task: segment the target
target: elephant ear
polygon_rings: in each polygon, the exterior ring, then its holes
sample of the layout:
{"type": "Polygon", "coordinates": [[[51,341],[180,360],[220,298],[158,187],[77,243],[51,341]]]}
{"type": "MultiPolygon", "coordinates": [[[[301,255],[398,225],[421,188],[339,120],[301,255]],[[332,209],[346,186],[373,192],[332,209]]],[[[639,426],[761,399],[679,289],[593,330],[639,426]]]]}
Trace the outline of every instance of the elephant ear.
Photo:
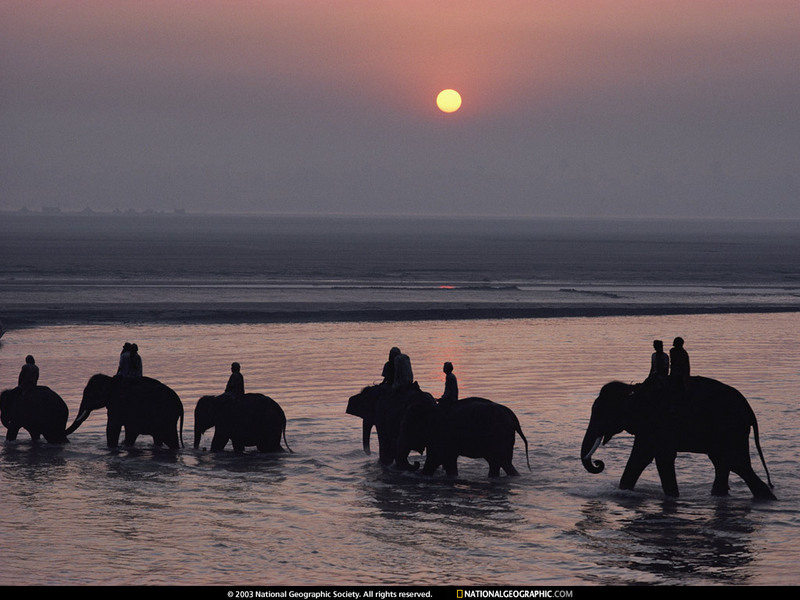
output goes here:
{"type": "Polygon", "coordinates": [[[346,409],[346,413],[365,419],[373,419],[375,412],[375,404],[376,394],[369,388],[367,388],[359,394],[355,395],[350,398],[346,409]]]}

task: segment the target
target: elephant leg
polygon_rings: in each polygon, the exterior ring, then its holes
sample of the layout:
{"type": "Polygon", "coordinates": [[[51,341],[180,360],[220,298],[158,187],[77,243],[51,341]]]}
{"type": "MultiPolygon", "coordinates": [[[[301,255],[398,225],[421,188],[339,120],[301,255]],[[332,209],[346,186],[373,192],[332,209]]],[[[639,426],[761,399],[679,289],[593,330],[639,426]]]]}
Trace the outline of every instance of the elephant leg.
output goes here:
{"type": "Polygon", "coordinates": [[[422,475],[433,475],[441,462],[433,456],[428,452],[422,471],[422,475]]]}
{"type": "Polygon", "coordinates": [[[675,467],[675,462],[677,454],[674,452],[656,456],[656,465],[661,481],[663,491],[668,496],[675,497],[679,496],[675,467]]]}
{"type": "MultiPolygon", "coordinates": [[[[107,446],[110,448],[114,448],[118,447],[119,443],[119,437],[121,433],[122,425],[109,420],[106,428],[107,446]]],[[[126,432],[126,438],[127,436],[127,430],[126,432]]]]}
{"type": "Polygon", "coordinates": [[[619,484],[620,489],[630,490],[634,489],[635,485],[643,471],[652,461],[654,457],[653,453],[643,448],[644,445],[636,439],[634,443],[632,451],[625,468],[619,484]]]}
{"type": "Polygon", "coordinates": [[[133,429],[126,426],[125,429],[125,436],[123,440],[123,446],[127,448],[132,448],[135,444],[135,442],[138,437],[138,431],[133,429]]]}
{"type": "Polygon", "coordinates": [[[748,457],[748,460],[738,465],[734,465],[731,470],[743,479],[753,494],[756,499],[763,500],[776,500],[775,496],[765,482],[758,477],[754,471],[748,457]]]}
{"type": "Polygon", "coordinates": [[[447,476],[450,477],[457,477],[458,475],[457,461],[457,457],[447,460],[443,463],[443,467],[447,476]]]}
{"type": "Polygon", "coordinates": [[[180,448],[180,444],[177,431],[170,430],[169,432],[164,434],[160,441],[170,449],[175,450],[180,448]]]}
{"type": "Polygon", "coordinates": [[[228,441],[228,436],[216,430],[215,431],[211,445],[211,451],[216,452],[223,451],[228,441]]]}
{"type": "Polygon", "coordinates": [[[508,476],[519,476],[520,474],[518,471],[513,465],[509,459],[502,467],[508,476]]]}
{"type": "Polygon", "coordinates": [[[12,424],[8,428],[6,438],[7,441],[16,441],[20,427],[12,424]]]}
{"type": "Polygon", "coordinates": [[[715,470],[715,476],[711,492],[713,496],[727,496],[729,491],[729,480],[730,468],[726,460],[715,454],[716,455],[709,455],[715,470]]]}

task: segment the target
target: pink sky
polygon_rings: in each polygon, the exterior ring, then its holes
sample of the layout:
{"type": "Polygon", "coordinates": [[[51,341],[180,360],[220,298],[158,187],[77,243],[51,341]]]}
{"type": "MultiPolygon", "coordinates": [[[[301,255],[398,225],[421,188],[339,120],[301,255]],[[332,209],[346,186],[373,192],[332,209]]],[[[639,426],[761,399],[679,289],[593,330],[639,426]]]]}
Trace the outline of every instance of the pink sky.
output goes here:
{"type": "Polygon", "coordinates": [[[644,216],[664,213],[667,201],[684,213],[748,215],[755,200],[770,214],[800,217],[797,107],[800,103],[800,5],[796,1],[756,0],[601,1],[217,0],[58,1],[4,0],[0,6],[0,76],[3,82],[2,127],[8,134],[0,145],[5,172],[0,184],[0,209],[29,204],[73,208],[127,205],[213,209],[224,195],[227,206],[238,210],[352,212],[448,212],[456,200],[470,213],[485,212],[491,194],[491,210],[504,214],[629,214],[633,208],[644,216]],[[446,117],[435,109],[435,94],[446,86],[460,90],[465,103],[458,113],[446,117]]]}

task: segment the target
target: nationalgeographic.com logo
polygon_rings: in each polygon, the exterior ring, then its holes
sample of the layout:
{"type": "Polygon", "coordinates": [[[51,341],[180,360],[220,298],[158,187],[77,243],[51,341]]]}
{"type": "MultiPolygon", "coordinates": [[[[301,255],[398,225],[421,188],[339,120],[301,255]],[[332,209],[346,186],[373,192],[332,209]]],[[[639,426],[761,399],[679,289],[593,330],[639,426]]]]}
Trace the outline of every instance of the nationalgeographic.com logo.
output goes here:
{"type": "Polygon", "coordinates": [[[495,590],[471,589],[463,590],[459,589],[456,593],[457,599],[499,599],[503,600],[514,599],[536,599],[540,598],[551,599],[568,599],[573,598],[573,594],[572,590],[531,589],[507,590],[509,589],[495,590]]]}

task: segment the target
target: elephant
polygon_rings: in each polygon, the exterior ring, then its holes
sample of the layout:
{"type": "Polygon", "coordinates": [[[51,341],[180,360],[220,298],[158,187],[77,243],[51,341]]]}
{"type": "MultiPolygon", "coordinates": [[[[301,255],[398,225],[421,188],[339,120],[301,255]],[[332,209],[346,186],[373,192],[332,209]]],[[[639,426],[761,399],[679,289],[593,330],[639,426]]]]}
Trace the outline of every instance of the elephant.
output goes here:
{"type": "Polygon", "coordinates": [[[442,465],[447,475],[453,477],[458,476],[457,457],[483,458],[489,463],[489,478],[499,477],[501,468],[509,476],[518,476],[519,473],[512,463],[516,433],[525,443],[526,455],[529,471],[528,443],[522,431],[518,418],[512,410],[505,406],[484,398],[470,397],[455,401],[451,406],[415,404],[406,410],[402,420],[397,444],[399,456],[407,456],[411,450],[426,452],[426,458],[422,471],[423,475],[431,475],[442,465]]]}
{"type": "Polygon", "coordinates": [[[125,428],[124,446],[132,448],[139,434],[151,435],[155,446],[159,448],[162,444],[173,450],[183,446],[182,432],[184,417],[183,405],[177,393],[169,387],[158,380],[147,377],[126,377],[97,374],[91,377],[84,389],[78,415],[73,423],[66,431],[67,436],[71,434],[88,418],[91,411],[104,407],[107,409],[107,423],[106,434],[108,448],[118,448],[121,429],[125,428]]]}
{"type": "Polygon", "coordinates": [[[38,440],[43,436],[48,443],[67,443],[68,439],[65,434],[69,410],[64,400],[54,391],[48,387],[37,385],[26,392],[24,396],[22,388],[18,387],[3,391],[0,395],[0,420],[7,429],[6,439],[10,441],[16,440],[20,428],[28,431],[34,441],[38,440]]]}
{"type": "Polygon", "coordinates": [[[707,454],[713,464],[716,473],[711,493],[716,496],[728,496],[730,471],[737,474],[745,481],[756,499],[775,499],[769,474],[760,445],[758,427],[754,412],[743,395],[733,387],[711,378],[692,376],[685,385],[678,388],[656,382],[629,384],[613,381],[603,386],[592,407],[590,420],[581,447],[581,461],[589,473],[601,473],[605,463],[592,459],[596,449],[605,444],[616,434],[626,431],[635,436],[632,450],[619,484],[620,489],[632,490],[644,469],[655,460],[663,491],[667,497],[679,497],[674,463],[678,452],[707,454]],[[749,437],[752,426],[757,451],[765,470],[769,487],[755,474],[750,461],[749,437]]]}
{"type": "Polygon", "coordinates": [[[203,396],[198,400],[194,414],[194,449],[199,448],[200,440],[203,433],[213,426],[215,430],[210,449],[215,452],[223,451],[230,439],[236,453],[243,453],[246,446],[256,446],[259,452],[284,452],[280,442],[282,436],[287,449],[291,452],[285,437],[287,419],[281,406],[271,398],[259,393],[247,393],[240,397],[228,394],[203,396]]]}
{"type": "Polygon", "coordinates": [[[397,443],[400,430],[400,424],[405,411],[412,405],[418,405],[434,407],[436,403],[432,395],[421,390],[416,382],[395,389],[389,384],[380,384],[365,387],[360,393],[349,398],[346,413],[362,418],[362,443],[365,454],[371,454],[370,441],[371,431],[374,426],[377,432],[379,445],[379,462],[386,466],[395,466],[402,470],[411,470],[415,468],[407,462],[407,451],[404,456],[398,453],[397,443]]]}

